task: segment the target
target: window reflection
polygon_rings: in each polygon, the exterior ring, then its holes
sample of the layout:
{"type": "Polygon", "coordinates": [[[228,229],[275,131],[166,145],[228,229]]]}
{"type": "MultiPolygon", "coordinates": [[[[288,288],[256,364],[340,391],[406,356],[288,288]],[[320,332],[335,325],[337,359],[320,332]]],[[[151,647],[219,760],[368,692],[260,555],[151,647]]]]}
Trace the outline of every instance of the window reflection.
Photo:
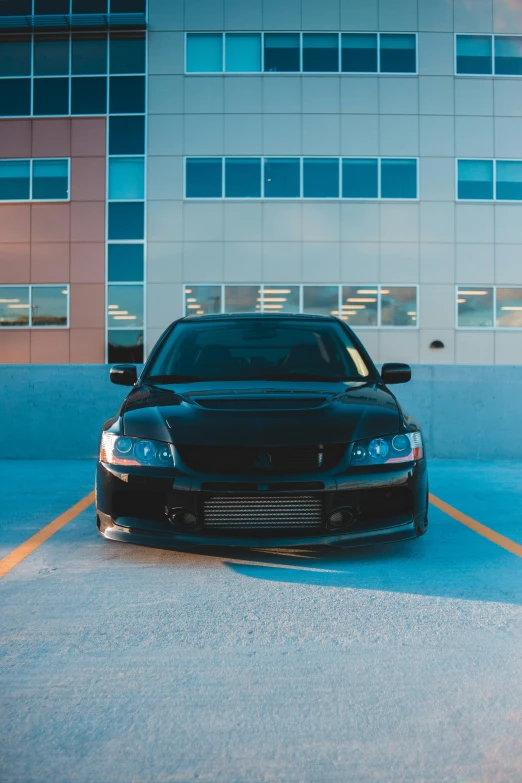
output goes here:
{"type": "Polygon", "coordinates": [[[493,327],[493,287],[466,286],[457,288],[458,324],[459,327],[493,327]]]}
{"type": "Polygon", "coordinates": [[[56,327],[67,325],[68,293],[68,289],[63,286],[32,286],[32,303],[31,310],[33,327],[41,326],[56,327]]]}
{"type": "Polygon", "coordinates": [[[138,364],[143,362],[144,356],[144,348],[143,331],[132,329],[122,330],[108,329],[108,363],[125,363],[138,364]]]}
{"type": "Polygon", "coordinates": [[[187,315],[200,315],[218,313],[222,312],[221,286],[198,286],[185,287],[185,306],[187,315]]]}
{"type": "Polygon", "coordinates": [[[108,285],[108,327],[143,327],[143,285],[108,285]]]}
{"type": "Polygon", "coordinates": [[[498,327],[511,328],[522,328],[522,288],[517,287],[503,288],[496,288],[496,324],[498,327]]]}
{"type": "Polygon", "coordinates": [[[300,311],[299,292],[299,286],[283,286],[272,285],[268,286],[264,286],[261,294],[259,298],[259,303],[262,303],[262,308],[264,312],[272,312],[277,313],[282,312],[297,313],[300,311]]]}
{"type": "Polygon", "coordinates": [[[0,327],[21,327],[29,325],[29,286],[0,286],[0,327]]]}
{"type": "Polygon", "coordinates": [[[225,286],[225,302],[224,311],[228,313],[255,312],[260,310],[260,290],[259,286],[244,286],[235,285],[231,286],[225,286]]]}
{"type": "Polygon", "coordinates": [[[361,285],[357,286],[342,286],[341,310],[339,317],[351,326],[377,326],[378,322],[378,301],[379,293],[378,286],[372,286],[361,285]]]}
{"type": "Polygon", "coordinates": [[[339,290],[338,286],[309,286],[305,285],[303,288],[303,312],[306,313],[324,315],[338,315],[339,299],[339,290]]]}
{"type": "Polygon", "coordinates": [[[415,327],[417,324],[417,291],[416,287],[387,286],[380,289],[381,297],[381,326],[407,327],[415,327]]]}

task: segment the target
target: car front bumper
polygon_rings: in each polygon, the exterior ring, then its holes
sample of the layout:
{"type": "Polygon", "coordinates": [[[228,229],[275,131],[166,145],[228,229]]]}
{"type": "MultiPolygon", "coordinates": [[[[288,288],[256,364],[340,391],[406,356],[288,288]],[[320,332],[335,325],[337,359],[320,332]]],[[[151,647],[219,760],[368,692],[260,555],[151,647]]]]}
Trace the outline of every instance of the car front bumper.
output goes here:
{"type": "Polygon", "coordinates": [[[424,459],[417,462],[369,469],[361,468],[310,476],[270,476],[246,477],[189,475],[165,469],[145,474],[142,469],[122,468],[98,462],[96,488],[97,525],[101,534],[108,539],[162,548],[180,549],[202,546],[267,547],[287,547],[319,545],[355,546],[413,538],[424,532],[427,509],[427,467],[424,459]],[[238,498],[245,496],[259,498],[304,496],[321,500],[322,522],[313,527],[273,527],[261,528],[224,526],[217,530],[205,525],[205,501],[211,498],[238,498]],[[172,509],[181,509],[196,516],[199,521],[197,530],[168,519],[172,509]],[[338,508],[355,510],[353,521],[341,528],[332,526],[329,516],[338,508]]]}

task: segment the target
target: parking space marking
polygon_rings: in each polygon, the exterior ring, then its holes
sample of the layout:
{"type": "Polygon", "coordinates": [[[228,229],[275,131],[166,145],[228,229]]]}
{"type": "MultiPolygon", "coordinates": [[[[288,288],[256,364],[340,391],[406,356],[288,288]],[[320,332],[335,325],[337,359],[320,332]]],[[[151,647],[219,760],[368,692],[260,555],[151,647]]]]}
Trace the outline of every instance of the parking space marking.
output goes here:
{"type": "Polygon", "coordinates": [[[438,498],[430,493],[429,498],[430,503],[451,517],[502,548],[517,556],[522,558],[522,545],[516,543],[510,539],[500,534],[456,509],[444,501],[438,498]]]}
{"type": "Polygon", "coordinates": [[[27,557],[59,530],[77,516],[94,502],[94,491],[91,492],[32,536],[6,556],[0,560],[0,578],[2,578],[23,560],[27,557]]]}

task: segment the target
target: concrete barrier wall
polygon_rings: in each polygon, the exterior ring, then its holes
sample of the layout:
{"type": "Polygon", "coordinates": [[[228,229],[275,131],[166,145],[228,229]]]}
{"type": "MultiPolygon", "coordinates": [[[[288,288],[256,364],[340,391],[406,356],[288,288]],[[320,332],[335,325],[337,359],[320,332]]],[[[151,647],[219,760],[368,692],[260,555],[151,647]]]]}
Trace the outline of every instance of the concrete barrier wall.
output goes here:
{"type": "MultiPolygon", "coordinates": [[[[0,405],[0,458],[83,458],[96,456],[98,435],[103,422],[114,415],[127,390],[109,383],[109,368],[105,365],[0,365],[1,400],[0,405]]],[[[419,419],[424,432],[429,455],[436,458],[503,459],[520,459],[522,455],[521,440],[522,406],[522,366],[414,365],[412,383],[391,387],[407,411],[419,419]]]]}

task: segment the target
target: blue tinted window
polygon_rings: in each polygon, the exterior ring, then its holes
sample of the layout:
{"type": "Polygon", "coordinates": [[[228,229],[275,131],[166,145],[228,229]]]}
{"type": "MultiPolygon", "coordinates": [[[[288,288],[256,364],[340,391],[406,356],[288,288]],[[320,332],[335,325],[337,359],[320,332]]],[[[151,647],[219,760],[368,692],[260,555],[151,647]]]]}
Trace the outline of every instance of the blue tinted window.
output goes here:
{"type": "Polygon", "coordinates": [[[489,160],[458,160],[458,199],[488,200],[493,199],[493,162],[489,160]]]}
{"type": "Polygon", "coordinates": [[[144,238],[144,204],[135,202],[120,203],[118,202],[111,202],[108,206],[108,238],[111,240],[131,240],[144,238]]]}
{"type": "Polygon", "coordinates": [[[35,36],[34,43],[34,75],[68,75],[69,71],[69,40],[68,36],[58,35],[47,35],[43,36],[35,36]]]}
{"type": "Polygon", "coordinates": [[[226,35],[226,63],[225,70],[228,72],[257,72],[261,71],[261,36],[258,34],[237,34],[231,33],[226,35]]]}
{"type": "Polygon", "coordinates": [[[17,200],[27,200],[30,196],[30,163],[28,160],[20,161],[5,161],[0,161],[0,200],[4,201],[17,200]]]}
{"type": "Polygon", "coordinates": [[[68,290],[61,285],[57,286],[32,286],[31,313],[31,327],[45,326],[62,327],[67,326],[67,316],[68,290]]]}
{"type": "Polygon", "coordinates": [[[144,248],[142,244],[108,244],[108,280],[112,282],[120,282],[143,281],[144,277],[144,248]]]}
{"type": "Polygon", "coordinates": [[[268,72],[296,72],[300,71],[300,41],[299,34],[289,33],[267,33],[264,37],[264,70],[268,72]]]}
{"type": "Polygon", "coordinates": [[[109,155],[132,154],[144,154],[144,146],[145,120],[143,116],[122,116],[120,117],[109,117],[109,155]]]}
{"type": "Polygon", "coordinates": [[[492,74],[492,43],[491,36],[487,35],[482,36],[478,35],[457,35],[456,42],[456,69],[458,74],[492,74]]]}
{"type": "Polygon", "coordinates": [[[65,200],[69,198],[69,173],[67,160],[55,160],[39,159],[33,161],[33,186],[32,195],[33,199],[42,200],[65,200]]]}
{"type": "Polygon", "coordinates": [[[222,162],[221,158],[188,158],[186,161],[186,198],[221,198],[222,194],[222,162]]]}
{"type": "Polygon", "coordinates": [[[144,158],[131,158],[119,157],[110,159],[109,164],[109,199],[122,200],[138,200],[144,198],[144,158]]]}
{"type": "Polygon", "coordinates": [[[105,114],[107,110],[107,84],[106,77],[73,77],[71,80],[71,113],[74,115],[86,115],[105,114]]]}
{"type": "Polygon", "coordinates": [[[31,71],[31,39],[27,36],[0,36],[0,76],[19,76],[30,75],[31,71]]]}
{"type": "Polygon", "coordinates": [[[495,73],[498,75],[522,75],[522,36],[495,36],[495,73]]]}
{"type": "Polygon", "coordinates": [[[522,161],[497,161],[496,168],[496,198],[500,200],[522,200],[522,161]]]}
{"type": "Polygon", "coordinates": [[[144,358],[143,335],[143,331],[132,329],[122,330],[124,329],[110,329],[108,332],[108,363],[142,363],[144,358]]]}
{"type": "Polygon", "coordinates": [[[339,198],[339,159],[318,158],[316,159],[310,158],[303,161],[303,194],[305,198],[339,198]]]}
{"type": "Polygon", "coordinates": [[[380,35],[380,71],[386,73],[416,73],[416,37],[412,34],[386,34],[380,35]]]}
{"type": "Polygon", "coordinates": [[[69,114],[69,80],[66,78],[39,78],[33,80],[33,115],[65,115],[69,114]]]}
{"type": "Polygon", "coordinates": [[[303,286],[303,312],[313,314],[329,315],[338,313],[339,299],[339,290],[338,286],[303,286]]]}
{"type": "Polygon", "coordinates": [[[29,325],[29,286],[2,286],[0,289],[0,328],[7,327],[25,327],[29,325]]]}
{"type": "Polygon", "coordinates": [[[66,14],[70,13],[70,0],[34,0],[34,13],[37,15],[43,15],[66,14]]]}
{"type": "Polygon", "coordinates": [[[335,72],[339,70],[339,42],[337,34],[325,33],[303,33],[303,71],[308,72],[335,72]]]}
{"type": "Polygon", "coordinates": [[[143,326],[143,285],[108,285],[108,327],[121,327],[126,326],[139,327],[143,326]]]}
{"type": "Polygon", "coordinates": [[[141,73],[145,73],[145,38],[143,34],[135,33],[110,34],[110,74],[141,73]]]}
{"type": "Polygon", "coordinates": [[[110,9],[111,13],[144,13],[146,6],[146,0],[110,0],[110,9]]]}
{"type": "Polygon", "coordinates": [[[32,0],[3,0],[0,7],[2,16],[25,15],[30,15],[32,12],[32,0]]]}
{"type": "Polygon", "coordinates": [[[351,72],[372,73],[377,72],[377,34],[366,33],[360,34],[342,33],[342,48],[341,52],[342,58],[342,72],[351,72]]]}
{"type": "Polygon", "coordinates": [[[0,116],[28,116],[31,112],[31,79],[0,79],[0,116]]]}
{"type": "Polygon", "coordinates": [[[200,286],[198,285],[185,288],[185,312],[188,316],[193,314],[197,315],[219,313],[222,311],[222,305],[221,286],[200,286]]]}
{"type": "Polygon", "coordinates": [[[145,78],[142,76],[121,76],[119,77],[110,77],[110,113],[122,114],[131,113],[143,113],[145,109],[145,78]]]}
{"type": "Polygon", "coordinates": [[[84,14],[107,13],[108,9],[108,0],[72,0],[72,14],[84,14]]]}
{"type": "Polygon", "coordinates": [[[71,51],[71,72],[76,75],[87,74],[107,74],[107,39],[106,35],[100,34],[75,34],[72,36],[71,51]]]}
{"type": "Polygon", "coordinates": [[[264,160],[264,194],[266,198],[298,198],[300,195],[300,162],[299,158],[273,158],[264,160]]]}
{"type": "Polygon", "coordinates": [[[416,160],[406,159],[383,159],[381,162],[381,197],[393,199],[415,199],[417,196],[417,164],[416,160]]]}
{"type": "Polygon", "coordinates": [[[261,160],[258,158],[227,158],[225,161],[225,196],[228,198],[259,198],[261,195],[261,160]]]}
{"type": "Polygon", "coordinates": [[[187,36],[187,43],[186,66],[187,72],[221,72],[223,69],[223,36],[220,34],[203,34],[189,33],[187,36]]]}
{"type": "Polygon", "coordinates": [[[355,159],[343,159],[342,164],[342,192],[343,198],[378,198],[378,163],[377,159],[353,158],[355,159]]]}

